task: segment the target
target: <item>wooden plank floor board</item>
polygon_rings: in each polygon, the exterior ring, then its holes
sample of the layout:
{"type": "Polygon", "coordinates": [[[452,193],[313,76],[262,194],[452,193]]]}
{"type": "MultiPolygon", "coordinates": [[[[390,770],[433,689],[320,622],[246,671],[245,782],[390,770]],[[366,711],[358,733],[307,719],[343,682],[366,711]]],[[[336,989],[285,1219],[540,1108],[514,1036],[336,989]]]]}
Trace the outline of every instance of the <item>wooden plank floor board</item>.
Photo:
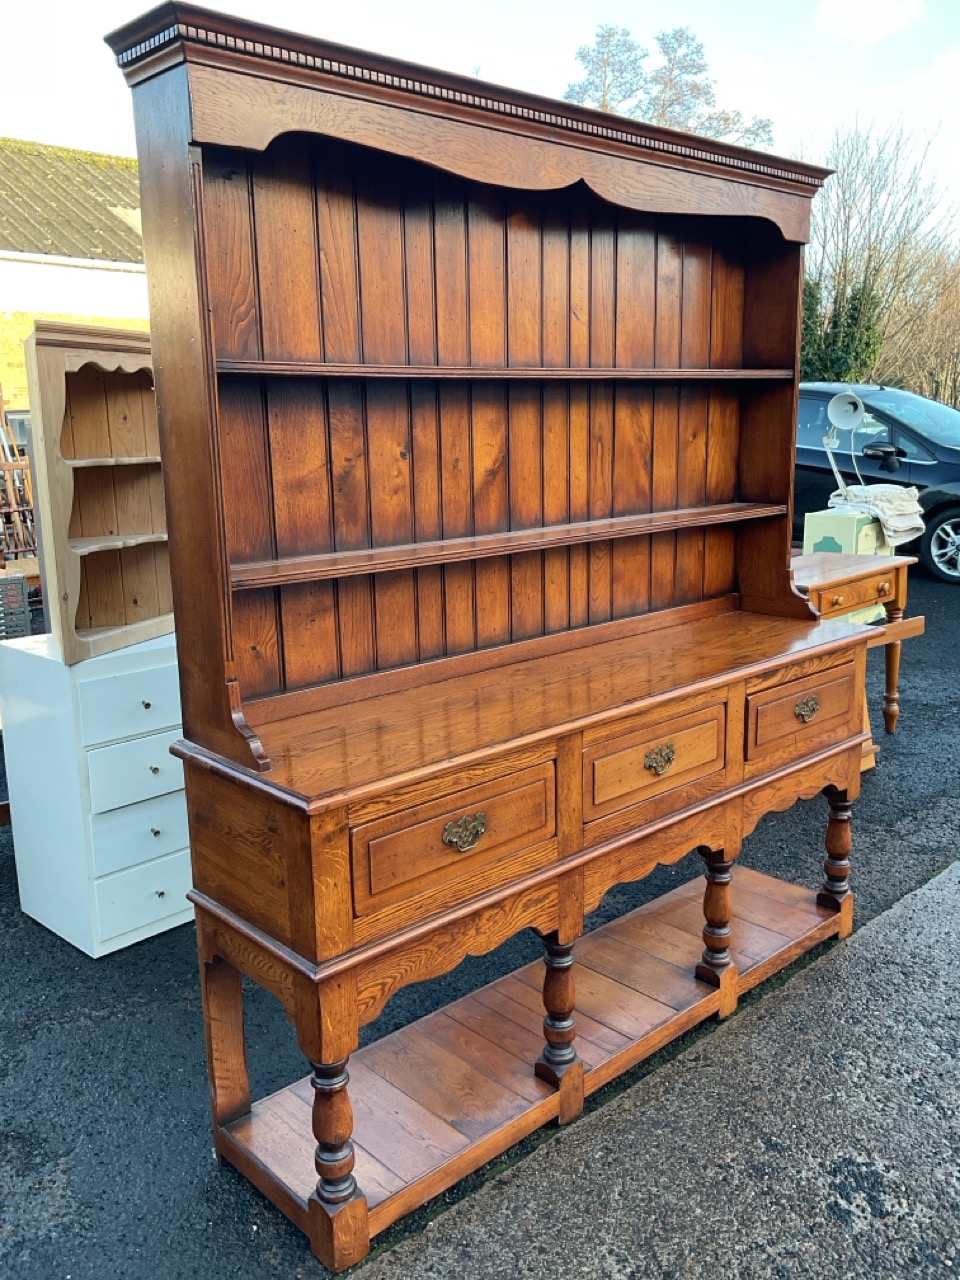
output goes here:
{"type": "MultiPolygon", "coordinates": [[[[349,1062],[350,1090],[355,1115],[356,1175],[368,1202],[370,1231],[375,1234],[558,1115],[558,1094],[533,1075],[533,1065],[543,1045],[542,962],[534,962],[357,1052],[349,1062]]],[[[589,1094],[719,1009],[719,992],[695,978],[693,968],[702,952],[702,877],[583,937],[575,949],[577,1045],[585,1066],[585,1090],[589,1094]]],[[[307,1201],[315,1183],[311,1113],[313,1093],[309,1077],[254,1105],[250,1114],[219,1130],[218,1149],[303,1230],[307,1230],[307,1201]]],[[[732,931],[742,993],[838,931],[838,917],[815,903],[815,891],[777,881],[747,868],[734,868],[732,931]]]]}
{"type": "MultiPolygon", "coordinates": [[[[523,968],[494,984],[497,991],[502,992],[537,1016],[536,1025],[541,1034],[544,1012],[541,994],[541,987],[544,968],[542,964],[534,964],[523,968]]],[[[578,1002],[577,1016],[578,1036],[590,1042],[606,1055],[624,1047],[631,1037],[620,1033],[590,1017],[578,1002]]]]}
{"type": "Polygon", "coordinates": [[[804,910],[761,895],[738,884],[735,893],[735,918],[737,922],[745,921],[776,932],[790,939],[802,934],[807,928],[814,927],[820,919],[814,906],[804,910]]]}
{"type": "MultiPolygon", "coordinates": [[[[503,1015],[474,997],[468,996],[444,1008],[444,1014],[494,1043],[498,1043],[526,1065],[535,1060],[544,1045],[541,1022],[520,1006],[516,1007],[517,1017],[529,1018],[529,1024],[503,1015]]],[[[505,1003],[507,997],[497,997],[505,1003]]]]}
{"type": "MultiPolygon", "coordinates": [[[[731,923],[733,945],[753,962],[761,961],[781,947],[785,936],[771,929],[754,924],[737,915],[735,910],[731,923]]],[[[666,907],[662,919],[686,930],[699,938],[703,927],[703,915],[701,902],[692,899],[679,899],[666,907]]]]}
{"type": "Polygon", "coordinates": [[[649,997],[616,980],[585,965],[577,965],[575,972],[576,994],[576,1017],[579,1023],[580,1010],[585,1011],[595,1022],[601,1022],[625,1036],[630,1041],[644,1038],[655,1028],[674,1017],[674,1009],[649,997]]]}
{"type": "Polygon", "coordinates": [[[463,1059],[470,1059],[482,1065],[484,1075],[490,1080],[505,1087],[530,1102],[538,1101],[554,1092],[552,1087],[532,1074],[529,1064],[536,1059],[542,1045],[538,1045],[535,1054],[525,1060],[490,1039],[471,1030],[455,1019],[440,1011],[423,1018],[417,1025],[419,1030],[432,1041],[463,1059]]]}
{"type": "MultiPolygon", "coordinates": [[[[609,935],[645,953],[661,958],[685,970],[693,969],[700,960],[704,945],[701,932],[691,933],[666,922],[646,916],[641,930],[632,922],[615,921],[604,927],[609,935]]],[[[731,947],[731,959],[741,971],[756,962],[753,958],[731,947]]]]}
{"type": "Polygon", "coordinates": [[[632,946],[618,938],[596,932],[584,938],[577,951],[577,963],[614,979],[663,1006],[678,1011],[685,1009],[698,1002],[704,994],[700,983],[693,978],[689,967],[684,969],[640,947],[643,937],[638,938],[638,945],[632,946]]]}
{"type": "Polygon", "coordinates": [[[512,1090],[497,1084],[486,1076],[483,1060],[474,1065],[443,1048],[420,1030],[418,1024],[412,1024],[367,1047],[363,1063],[472,1141],[482,1137],[492,1128],[508,1122],[526,1109],[529,1102],[512,1090]]]}
{"type": "MultiPolygon", "coordinates": [[[[542,1027],[543,1017],[536,1018],[532,1011],[503,993],[498,983],[496,988],[490,987],[475,995],[494,1015],[510,1021],[520,1016],[531,1017],[531,1024],[537,1027],[536,1039],[538,1043],[536,1050],[527,1058],[528,1063],[535,1061],[543,1044],[542,1027]]],[[[581,1057],[588,1068],[608,1059],[614,1049],[600,1044],[583,1030],[583,1023],[592,1024],[592,1020],[586,1019],[578,1009],[577,1016],[577,1045],[581,1057]]],[[[602,1027],[603,1032],[622,1048],[629,1042],[628,1036],[620,1036],[602,1027]]]]}

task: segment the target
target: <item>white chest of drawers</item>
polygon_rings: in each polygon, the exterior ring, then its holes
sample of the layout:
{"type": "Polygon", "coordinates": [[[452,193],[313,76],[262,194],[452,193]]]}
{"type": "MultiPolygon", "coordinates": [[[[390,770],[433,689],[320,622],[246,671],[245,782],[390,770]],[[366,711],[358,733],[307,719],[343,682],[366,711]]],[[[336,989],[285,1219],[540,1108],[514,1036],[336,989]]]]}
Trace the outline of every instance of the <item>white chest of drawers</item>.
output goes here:
{"type": "Polygon", "coordinates": [[[194,913],[184,897],[190,886],[190,865],[182,764],[169,754],[169,744],[180,736],[180,707],[175,637],[168,635],[69,666],[63,664],[51,635],[0,643],[0,702],[20,896],[23,911],[92,956],[100,956],[187,921],[194,913]]]}

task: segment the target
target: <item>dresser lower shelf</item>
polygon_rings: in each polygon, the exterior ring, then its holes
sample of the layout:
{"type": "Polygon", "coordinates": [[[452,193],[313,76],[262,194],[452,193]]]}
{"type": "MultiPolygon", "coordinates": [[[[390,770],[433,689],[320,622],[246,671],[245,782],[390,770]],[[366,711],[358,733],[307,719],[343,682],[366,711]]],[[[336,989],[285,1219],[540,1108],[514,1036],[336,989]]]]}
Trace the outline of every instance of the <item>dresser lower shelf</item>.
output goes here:
{"type": "MultiPolygon", "coordinates": [[[[367,1200],[371,1237],[558,1115],[558,1092],[534,1076],[532,1065],[542,1048],[542,962],[537,961],[358,1051],[349,1062],[357,1181],[367,1200]]],[[[699,878],[580,938],[575,951],[577,1048],[585,1066],[585,1090],[588,1095],[719,1010],[719,991],[693,976],[702,951],[704,879],[699,878]]],[[[307,1202],[316,1182],[311,1124],[312,1085],[308,1077],[253,1105],[251,1112],[218,1130],[218,1149],[302,1230],[307,1231],[307,1202]]],[[[839,931],[840,915],[816,905],[815,893],[740,866],[734,871],[733,960],[739,969],[738,990],[742,994],[839,931]]]]}

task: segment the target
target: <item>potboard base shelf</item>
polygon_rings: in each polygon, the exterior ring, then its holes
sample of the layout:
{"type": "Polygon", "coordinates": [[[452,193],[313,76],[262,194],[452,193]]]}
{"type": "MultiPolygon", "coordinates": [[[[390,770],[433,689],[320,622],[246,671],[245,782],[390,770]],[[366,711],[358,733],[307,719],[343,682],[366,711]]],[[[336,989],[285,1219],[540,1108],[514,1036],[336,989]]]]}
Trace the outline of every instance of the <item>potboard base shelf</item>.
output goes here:
{"type": "MultiPolygon", "coordinates": [[[[559,1115],[559,1093],[533,1075],[533,1064],[542,1047],[542,963],[537,961],[358,1051],[350,1060],[350,1092],[355,1114],[356,1181],[367,1199],[371,1237],[559,1115]]],[[[580,938],[575,948],[577,1048],[585,1066],[585,1093],[596,1090],[719,1010],[720,991],[693,976],[702,951],[704,878],[699,878],[580,938]]],[[[312,1085],[308,1077],[255,1104],[249,1114],[218,1130],[218,1149],[303,1231],[308,1232],[308,1200],[316,1182],[311,1124],[312,1085]]],[[[737,992],[747,991],[841,929],[841,914],[816,905],[815,893],[740,866],[735,870],[732,957],[738,969],[737,992]]]]}

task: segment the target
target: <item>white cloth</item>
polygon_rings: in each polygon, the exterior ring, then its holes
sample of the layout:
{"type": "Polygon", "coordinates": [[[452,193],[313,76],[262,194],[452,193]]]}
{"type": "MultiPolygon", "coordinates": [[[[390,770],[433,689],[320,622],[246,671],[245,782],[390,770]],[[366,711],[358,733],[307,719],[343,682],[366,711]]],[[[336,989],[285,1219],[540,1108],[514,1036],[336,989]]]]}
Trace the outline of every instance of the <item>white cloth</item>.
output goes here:
{"type": "Polygon", "coordinates": [[[859,511],[874,517],[881,523],[887,543],[895,547],[922,535],[925,528],[916,488],[881,483],[870,485],[845,485],[845,490],[833,492],[828,501],[829,508],[859,511]]]}

